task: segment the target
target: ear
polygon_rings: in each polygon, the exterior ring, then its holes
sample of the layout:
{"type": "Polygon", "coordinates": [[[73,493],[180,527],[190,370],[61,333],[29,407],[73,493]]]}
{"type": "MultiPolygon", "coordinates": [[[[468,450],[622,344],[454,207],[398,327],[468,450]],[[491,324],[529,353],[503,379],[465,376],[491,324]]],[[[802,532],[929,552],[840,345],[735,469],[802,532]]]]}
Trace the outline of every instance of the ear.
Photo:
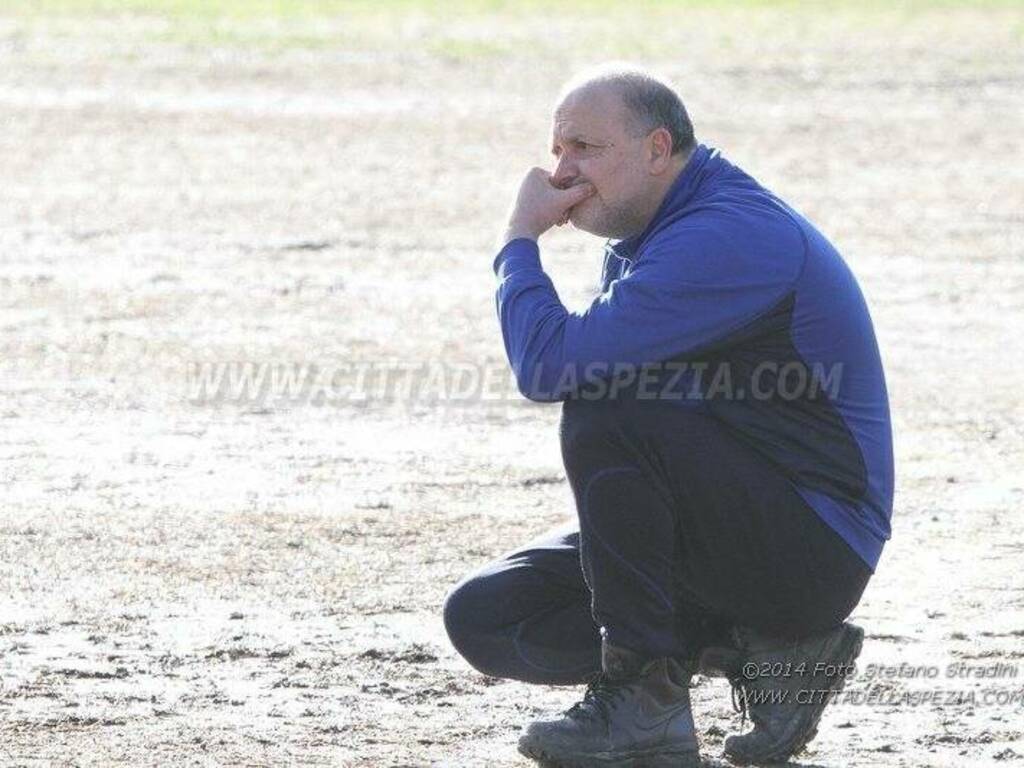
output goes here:
{"type": "Polygon", "coordinates": [[[660,174],[669,166],[672,152],[672,140],[670,132],[665,127],[658,127],[648,136],[650,169],[653,174],[660,174]]]}

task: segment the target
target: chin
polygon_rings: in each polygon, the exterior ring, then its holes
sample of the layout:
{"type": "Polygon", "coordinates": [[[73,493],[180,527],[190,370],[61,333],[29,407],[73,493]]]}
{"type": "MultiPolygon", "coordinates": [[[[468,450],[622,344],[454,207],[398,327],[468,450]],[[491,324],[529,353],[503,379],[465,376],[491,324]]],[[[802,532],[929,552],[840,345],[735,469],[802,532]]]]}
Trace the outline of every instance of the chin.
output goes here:
{"type": "Polygon", "coordinates": [[[592,206],[586,204],[590,201],[586,201],[580,206],[575,207],[570,214],[569,222],[578,230],[599,236],[605,236],[603,223],[592,206]]]}
{"type": "Polygon", "coordinates": [[[600,237],[611,237],[613,236],[601,222],[592,220],[586,217],[570,216],[569,220],[573,227],[581,231],[600,237]]]}
{"type": "Polygon", "coordinates": [[[617,220],[616,211],[608,207],[601,201],[588,199],[572,209],[569,219],[574,228],[603,238],[621,239],[627,235],[622,234],[623,230],[628,228],[621,225],[617,220]],[[601,204],[594,205],[595,201],[601,204]]]}

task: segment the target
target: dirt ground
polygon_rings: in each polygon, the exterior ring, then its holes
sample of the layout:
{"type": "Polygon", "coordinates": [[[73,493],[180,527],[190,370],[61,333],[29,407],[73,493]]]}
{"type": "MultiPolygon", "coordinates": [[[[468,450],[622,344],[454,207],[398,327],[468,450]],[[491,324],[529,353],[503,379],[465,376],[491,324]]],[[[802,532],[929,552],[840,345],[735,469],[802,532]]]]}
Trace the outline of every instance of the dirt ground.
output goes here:
{"type": "MultiPolygon", "coordinates": [[[[468,570],[573,515],[555,440],[558,407],[394,391],[350,397],[356,363],[503,367],[493,306],[492,239],[522,170],[545,159],[549,109],[560,82],[581,66],[623,56],[661,69],[679,86],[703,141],[716,146],[810,216],[846,254],[869,299],[886,363],[896,432],[898,485],[893,538],[854,618],[868,633],[859,673],[847,687],[865,698],[835,705],[800,766],[1024,766],[1024,154],[1024,11],[1010,4],[957,8],[623,10],[433,14],[414,11],[234,19],[39,12],[19,3],[0,14],[0,765],[143,765],[526,766],[513,749],[520,725],[568,705],[579,692],[487,679],[470,670],[448,646],[438,614],[446,589],[468,570]],[[204,364],[311,365],[336,377],[326,391],[215,393],[195,383],[204,364]],[[867,674],[870,665],[935,666],[937,678],[867,674]],[[948,677],[953,663],[965,663],[994,677],[948,677]]],[[[579,232],[557,232],[545,242],[546,261],[569,304],[584,304],[597,279],[601,243],[579,232]]],[[[738,724],[724,682],[697,679],[695,715],[709,758],[738,724]]]]}

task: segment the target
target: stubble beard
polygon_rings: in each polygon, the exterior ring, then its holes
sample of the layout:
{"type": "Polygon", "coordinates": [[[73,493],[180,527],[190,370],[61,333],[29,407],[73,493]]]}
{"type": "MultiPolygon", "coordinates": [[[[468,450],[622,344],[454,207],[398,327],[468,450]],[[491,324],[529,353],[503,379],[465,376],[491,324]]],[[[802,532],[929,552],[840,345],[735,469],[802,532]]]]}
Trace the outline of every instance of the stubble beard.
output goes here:
{"type": "Polygon", "coordinates": [[[601,237],[613,239],[624,239],[640,233],[642,227],[637,222],[638,217],[632,206],[626,205],[610,206],[595,195],[574,207],[568,219],[576,229],[601,237]]]}

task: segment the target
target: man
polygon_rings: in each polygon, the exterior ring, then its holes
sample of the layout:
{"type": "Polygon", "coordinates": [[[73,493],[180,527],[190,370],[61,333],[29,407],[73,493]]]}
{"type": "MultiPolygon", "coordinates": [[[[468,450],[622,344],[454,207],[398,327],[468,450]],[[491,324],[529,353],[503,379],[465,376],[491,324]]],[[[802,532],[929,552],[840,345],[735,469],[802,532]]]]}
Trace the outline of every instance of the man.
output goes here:
{"type": "Polygon", "coordinates": [[[566,472],[576,503],[578,527],[555,531],[483,568],[454,588],[445,605],[445,624],[455,648],[482,673],[542,684],[589,684],[582,700],[560,718],[527,726],[519,751],[550,766],[681,766],[698,764],[698,747],[687,688],[695,671],[728,676],[755,728],[725,740],[726,755],[740,764],[784,761],[813,738],[821,715],[860,651],[863,632],[844,621],[856,605],[890,534],[893,470],[887,393],[873,329],[860,289],[839,254],[809,222],[720,155],[697,142],[682,102],[667,85],[643,71],[607,69],[569,84],[554,112],[552,143],[555,171],[531,170],[522,183],[494,264],[499,281],[497,305],[507,353],[522,393],[533,400],[564,402],[560,435],[566,472]],[[564,222],[615,241],[607,246],[600,294],[584,312],[567,312],[542,267],[537,240],[546,230],[564,222]]]}

